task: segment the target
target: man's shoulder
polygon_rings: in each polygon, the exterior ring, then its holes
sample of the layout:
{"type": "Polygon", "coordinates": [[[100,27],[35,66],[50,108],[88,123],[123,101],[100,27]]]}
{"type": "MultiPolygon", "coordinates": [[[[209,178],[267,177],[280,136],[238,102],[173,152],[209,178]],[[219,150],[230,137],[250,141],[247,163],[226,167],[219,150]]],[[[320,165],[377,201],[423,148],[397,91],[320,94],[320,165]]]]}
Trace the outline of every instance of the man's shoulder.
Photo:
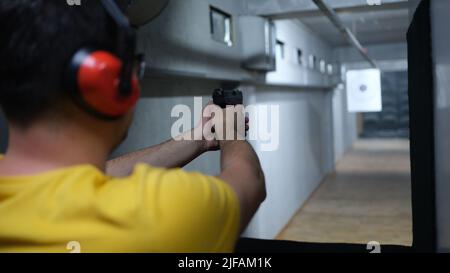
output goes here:
{"type": "Polygon", "coordinates": [[[225,182],[214,176],[212,176],[196,171],[189,171],[179,168],[171,168],[171,169],[155,167],[142,163],[136,165],[133,172],[129,176],[120,178],[111,178],[112,180],[116,180],[124,182],[128,181],[132,181],[140,183],[144,183],[165,184],[162,186],[180,188],[188,187],[190,189],[194,189],[200,187],[211,187],[209,186],[220,187],[227,186],[225,182]]]}
{"type": "Polygon", "coordinates": [[[232,188],[222,180],[217,177],[204,174],[197,171],[191,172],[179,168],[169,169],[153,167],[145,164],[138,164],[130,176],[114,180],[121,181],[117,184],[129,184],[140,189],[139,192],[143,193],[143,191],[153,200],[158,200],[165,202],[164,200],[171,202],[176,199],[181,204],[184,202],[189,202],[193,205],[203,206],[205,203],[210,204],[220,200],[228,200],[236,203],[237,198],[232,188]]]}

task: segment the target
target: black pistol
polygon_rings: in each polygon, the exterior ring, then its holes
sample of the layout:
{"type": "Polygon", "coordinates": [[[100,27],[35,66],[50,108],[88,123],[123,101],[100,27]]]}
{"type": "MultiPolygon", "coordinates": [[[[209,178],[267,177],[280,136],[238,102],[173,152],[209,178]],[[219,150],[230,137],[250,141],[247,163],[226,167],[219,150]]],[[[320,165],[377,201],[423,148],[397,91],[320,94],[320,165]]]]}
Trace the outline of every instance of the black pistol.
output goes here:
{"type": "Polygon", "coordinates": [[[226,108],[227,105],[231,105],[233,106],[241,104],[243,104],[243,95],[241,91],[237,89],[229,90],[219,89],[215,89],[213,93],[213,103],[218,106],[222,108],[226,108]]]}

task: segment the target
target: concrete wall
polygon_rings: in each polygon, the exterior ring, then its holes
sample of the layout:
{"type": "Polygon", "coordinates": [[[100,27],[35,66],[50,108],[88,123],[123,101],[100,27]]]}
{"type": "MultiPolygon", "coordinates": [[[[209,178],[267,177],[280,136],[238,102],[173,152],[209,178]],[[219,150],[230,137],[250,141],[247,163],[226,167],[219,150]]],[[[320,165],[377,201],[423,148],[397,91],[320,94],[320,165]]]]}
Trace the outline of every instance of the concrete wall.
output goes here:
{"type": "MultiPolygon", "coordinates": [[[[331,48],[305,26],[297,20],[280,20],[275,22],[277,33],[277,40],[284,42],[284,47],[285,55],[283,59],[277,58],[277,70],[266,75],[266,82],[270,84],[279,84],[305,86],[323,86],[328,87],[332,85],[334,79],[326,73],[319,72],[319,64],[320,60],[324,60],[328,64],[335,65],[335,60],[331,48]],[[309,59],[310,55],[314,55],[317,59],[316,68],[312,69],[309,66],[309,59]],[[297,52],[300,48],[302,52],[302,64],[299,66],[297,52]]],[[[335,66],[334,75],[338,71],[335,66]]]]}
{"type": "Polygon", "coordinates": [[[326,174],[330,172],[333,167],[333,153],[331,107],[331,92],[300,90],[278,87],[269,87],[257,86],[256,91],[255,104],[276,104],[280,106],[280,141],[279,150],[263,152],[257,143],[253,143],[261,161],[266,177],[268,195],[245,234],[245,236],[270,239],[275,237],[316,188],[326,174]]]}
{"type": "Polygon", "coordinates": [[[239,33],[235,31],[233,37],[233,46],[229,46],[211,39],[210,18],[210,6],[220,9],[227,13],[235,16],[233,22],[233,29],[238,29],[238,21],[236,17],[241,11],[242,1],[236,0],[225,1],[213,0],[174,0],[169,2],[168,6],[159,17],[139,30],[139,48],[145,51],[148,64],[152,70],[166,74],[186,75],[194,77],[216,79],[224,79],[240,81],[250,79],[252,74],[241,68],[241,43],[239,33]]]}

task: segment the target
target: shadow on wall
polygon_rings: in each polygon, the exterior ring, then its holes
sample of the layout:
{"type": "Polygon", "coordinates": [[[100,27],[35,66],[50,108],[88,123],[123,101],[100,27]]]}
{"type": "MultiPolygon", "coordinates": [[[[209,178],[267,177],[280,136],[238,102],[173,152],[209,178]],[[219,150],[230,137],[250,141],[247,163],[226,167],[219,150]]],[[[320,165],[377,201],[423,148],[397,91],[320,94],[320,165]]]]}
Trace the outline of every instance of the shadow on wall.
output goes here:
{"type": "Polygon", "coordinates": [[[325,152],[317,153],[317,151],[321,151],[323,148],[325,128],[323,126],[324,114],[319,112],[313,105],[309,105],[310,119],[313,121],[322,121],[320,122],[309,122],[308,124],[309,128],[308,131],[310,135],[308,139],[315,139],[315,142],[312,142],[311,145],[308,145],[309,153],[307,154],[314,155],[309,157],[312,161],[314,166],[318,166],[320,168],[320,172],[326,172],[331,170],[326,170],[327,162],[323,157],[325,152]],[[323,133],[316,133],[321,132],[323,133]]]}

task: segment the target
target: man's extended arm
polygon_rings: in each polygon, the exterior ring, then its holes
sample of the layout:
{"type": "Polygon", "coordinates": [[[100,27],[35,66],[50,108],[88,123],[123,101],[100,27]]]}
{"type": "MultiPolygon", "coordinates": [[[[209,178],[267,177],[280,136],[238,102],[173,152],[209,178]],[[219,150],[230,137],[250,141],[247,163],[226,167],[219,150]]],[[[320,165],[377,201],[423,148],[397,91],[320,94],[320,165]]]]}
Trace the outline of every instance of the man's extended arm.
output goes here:
{"type": "MultiPolygon", "coordinates": [[[[190,162],[205,152],[212,150],[216,150],[220,149],[218,141],[214,140],[206,140],[203,130],[205,124],[212,118],[209,116],[202,116],[201,121],[195,128],[180,135],[174,139],[171,139],[161,144],[130,153],[111,160],[107,162],[106,171],[108,175],[121,177],[129,175],[133,171],[134,167],[137,163],[145,163],[156,167],[171,168],[183,167],[190,162]]],[[[210,135],[214,135],[211,131],[210,135]]]]}
{"type": "Polygon", "coordinates": [[[239,201],[240,209],[240,228],[242,232],[245,229],[260,205],[266,197],[265,179],[260,162],[257,155],[252,147],[245,139],[245,133],[239,125],[244,122],[244,110],[243,105],[236,106],[235,109],[226,109],[222,110],[218,106],[212,105],[210,110],[217,114],[222,111],[222,115],[223,126],[215,126],[216,139],[218,139],[221,152],[221,172],[217,176],[228,184],[234,191],[239,201]],[[237,115],[228,115],[226,111],[234,111],[237,115]]]}
{"type": "MultiPolygon", "coordinates": [[[[171,168],[183,167],[190,162],[205,152],[210,151],[219,150],[220,146],[218,141],[214,139],[214,133],[210,132],[204,131],[204,126],[212,118],[211,114],[205,114],[202,118],[200,123],[193,129],[180,135],[174,139],[171,139],[161,144],[130,153],[111,160],[107,162],[106,173],[111,176],[126,176],[130,174],[137,163],[145,163],[156,167],[171,168]],[[202,140],[194,140],[196,139],[204,139],[202,140]]],[[[245,118],[245,130],[249,130],[248,122],[248,118],[245,118]]]]}
{"type": "Polygon", "coordinates": [[[106,171],[108,175],[119,177],[129,175],[133,170],[134,166],[138,163],[145,163],[156,167],[171,168],[182,167],[184,166],[208,150],[214,150],[217,144],[214,142],[203,140],[179,140],[182,139],[194,139],[194,131],[199,129],[194,129],[174,139],[169,140],[161,144],[130,153],[111,160],[107,162],[106,171]],[[191,137],[186,138],[187,134],[191,137]]]}
{"type": "Polygon", "coordinates": [[[220,146],[222,151],[221,156],[221,172],[218,176],[232,187],[236,193],[240,203],[240,209],[241,213],[240,226],[242,232],[244,230],[256,212],[259,206],[264,200],[266,196],[265,179],[259,160],[255,152],[251,146],[247,141],[221,141],[220,146]]]}

